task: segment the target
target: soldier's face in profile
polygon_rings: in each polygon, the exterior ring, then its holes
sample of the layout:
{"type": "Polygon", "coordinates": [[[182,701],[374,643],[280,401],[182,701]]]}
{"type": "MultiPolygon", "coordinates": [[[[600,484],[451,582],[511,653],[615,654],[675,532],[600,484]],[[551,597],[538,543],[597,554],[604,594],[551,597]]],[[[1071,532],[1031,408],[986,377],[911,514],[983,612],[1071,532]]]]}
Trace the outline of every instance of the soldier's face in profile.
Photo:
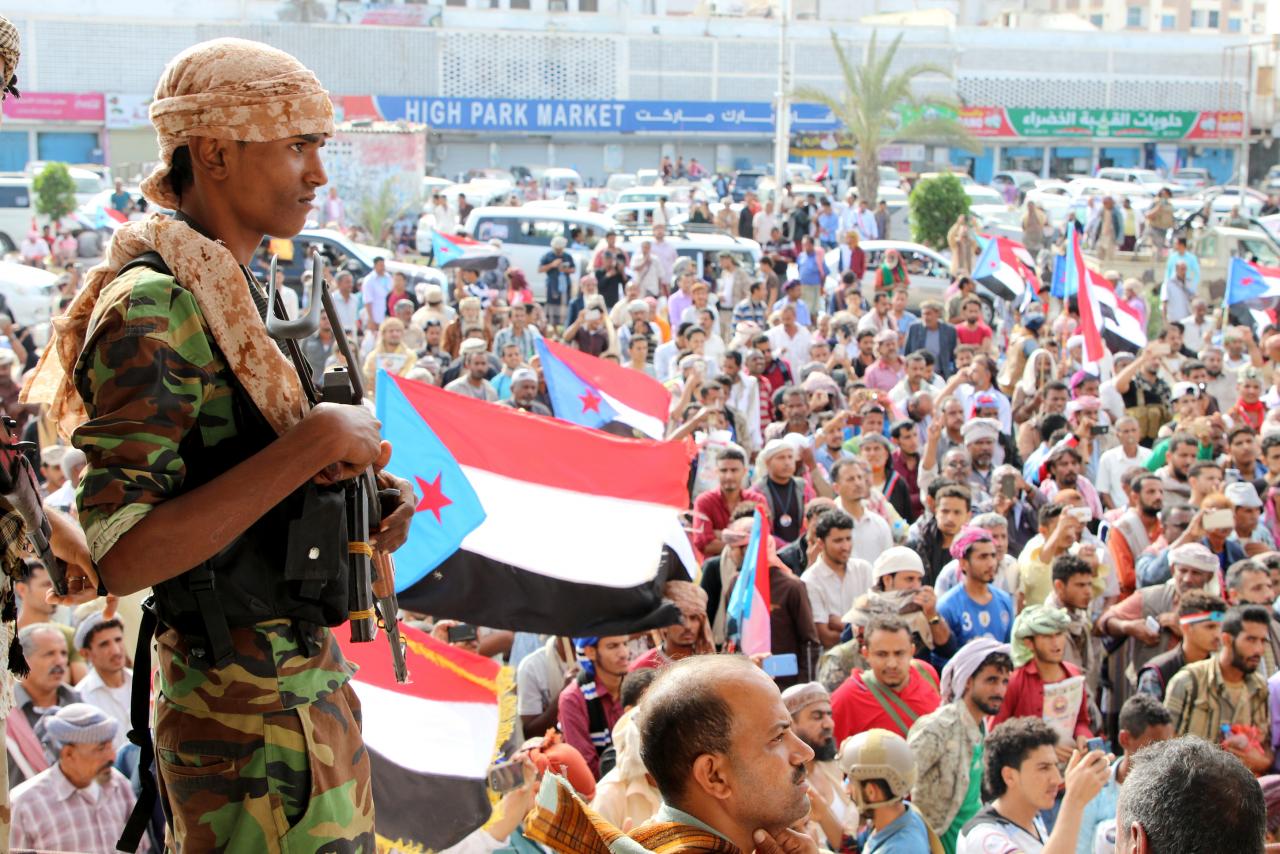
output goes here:
{"type": "Polygon", "coordinates": [[[322,134],[306,134],[263,143],[242,143],[211,140],[206,145],[206,156],[202,165],[209,178],[224,192],[239,221],[247,228],[275,237],[286,238],[295,236],[305,225],[318,191],[328,180],[319,154],[326,140],[322,134]]]}

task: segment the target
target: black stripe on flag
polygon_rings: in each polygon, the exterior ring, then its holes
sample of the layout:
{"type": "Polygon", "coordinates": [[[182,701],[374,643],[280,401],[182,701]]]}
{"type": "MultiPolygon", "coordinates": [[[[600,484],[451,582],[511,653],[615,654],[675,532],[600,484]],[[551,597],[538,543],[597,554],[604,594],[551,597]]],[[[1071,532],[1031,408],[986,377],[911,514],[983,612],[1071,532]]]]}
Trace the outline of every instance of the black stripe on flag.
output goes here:
{"type": "MultiPolygon", "coordinates": [[[[572,637],[618,635],[672,625],[680,621],[679,610],[672,604],[663,602],[662,595],[667,574],[661,570],[650,583],[626,589],[559,580],[460,549],[422,579],[399,594],[399,603],[404,609],[487,627],[572,637]]],[[[608,555],[601,555],[601,575],[608,573],[608,555]]]]}
{"type": "Polygon", "coordinates": [[[371,750],[371,775],[376,813],[376,831],[378,836],[393,842],[400,842],[404,851],[439,851],[454,845],[488,820],[491,810],[484,780],[421,773],[407,769],[371,750]]]}

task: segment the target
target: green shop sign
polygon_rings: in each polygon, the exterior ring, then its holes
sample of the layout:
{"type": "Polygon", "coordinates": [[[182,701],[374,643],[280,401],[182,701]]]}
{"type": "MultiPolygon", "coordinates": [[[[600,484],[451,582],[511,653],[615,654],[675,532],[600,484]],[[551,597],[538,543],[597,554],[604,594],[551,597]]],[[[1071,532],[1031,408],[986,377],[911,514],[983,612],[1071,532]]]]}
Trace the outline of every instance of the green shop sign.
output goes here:
{"type": "Polygon", "coordinates": [[[1196,126],[1201,113],[1194,111],[1147,110],[1122,110],[1007,108],[1006,112],[1010,124],[1017,135],[1023,137],[1039,137],[1130,138],[1175,140],[1185,138],[1196,126]]]}

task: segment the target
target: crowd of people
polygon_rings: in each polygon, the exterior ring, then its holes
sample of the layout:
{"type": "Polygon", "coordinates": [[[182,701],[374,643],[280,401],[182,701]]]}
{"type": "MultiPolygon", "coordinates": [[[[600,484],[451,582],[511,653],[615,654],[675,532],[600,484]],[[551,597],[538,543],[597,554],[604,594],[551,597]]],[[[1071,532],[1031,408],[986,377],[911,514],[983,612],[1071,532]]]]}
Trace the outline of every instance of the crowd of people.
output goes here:
{"type": "MultiPolygon", "coordinates": [[[[680,621],[653,632],[570,638],[455,624],[446,614],[402,613],[440,640],[513,667],[517,727],[503,758],[524,767],[524,782],[506,788],[494,819],[450,848],[456,854],[543,848],[571,854],[617,851],[916,854],[1257,851],[1280,838],[1280,325],[1227,326],[1207,312],[1185,242],[1175,245],[1158,295],[1107,275],[1119,299],[1136,299],[1159,316],[1155,342],[1088,361],[1074,299],[996,306],[994,329],[966,268],[943,300],[911,306],[912,273],[893,252],[868,270],[858,240],[884,231],[868,203],[780,198],[785,234],[768,199],[749,215],[753,234],[765,227],[770,261],[756,270],[677,259],[657,227],[638,264],[606,234],[579,271],[555,241],[541,264],[550,306],[511,268],[459,270],[451,287],[412,288],[379,259],[361,280],[339,271],[332,284],[335,323],[354,341],[369,388],[382,370],[537,417],[555,416],[536,343],[549,338],[650,377],[671,393],[664,438],[690,447],[688,533],[695,571],[661,580],[680,621]],[[769,652],[743,655],[736,599],[749,556],[767,569],[769,652]],[[818,247],[841,248],[834,276],[818,247]]],[[[64,444],[51,405],[19,403],[16,390],[41,356],[36,341],[0,300],[0,398],[16,432],[33,445],[55,542],[78,544],[69,566],[123,566],[146,578],[120,531],[193,495],[173,469],[202,457],[193,436],[227,457],[257,439],[228,426],[230,400],[267,418],[288,411],[254,361],[214,340],[230,314],[282,371],[285,357],[263,334],[264,292],[241,286],[260,237],[244,239],[234,259],[213,254],[210,240],[187,228],[184,240],[209,252],[181,284],[151,268],[105,299],[129,342],[61,339],[76,357],[80,405],[98,406],[159,363],[200,377],[181,387],[166,374],[145,397],[129,396],[129,428],[208,400],[198,425],[109,472],[98,466],[104,448],[144,442],[110,414],[79,422],[76,449],[64,444]],[[142,324],[157,292],[195,306],[186,288],[210,301],[142,324]],[[238,359],[243,374],[216,367],[214,351],[238,359]],[[164,493],[145,509],[125,491],[164,493]],[[109,354],[110,371],[80,353],[109,354]],[[213,312],[214,296],[240,302],[213,312]]],[[[323,727],[357,732],[360,718],[341,658],[320,655],[328,633],[285,616],[236,627],[237,651],[224,613],[221,632],[162,633],[155,732],[172,827],[157,804],[141,845],[160,850],[180,835],[193,851],[230,821],[238,834],[288,837],[309,814],[308,839],[373,835],[371,793],[319,790],[324,816],[310,809],[314,782],[291,762],[323,747],[320,765],[342,763],[332,744],[365,750],[323,727]],[[257,782],[275,798],[268,815],[242,815],[220,786],[267,810],[257,782]],[[226,753],[244,743],[249,756],[288,754],[265,769],[226,753]],[[256,681],[272,686],[246,701],[224,688],[256,681]],[[264,718],[262,696],[286,714],[264,718]]],[[[26,850],[111,851],[139,794],[154,788],[149,752],[128,741],[141,594],[55,607],[49,568],[29,552],[6,505],[0,595],[15,682],[5,720],[12,847],[26,850]]],[[[161,84],[198,131],[207,117],[192,73],[239,74],[234,97],[258,104],[257,66],[288,70],[318,132],[283,137],[268,109],[229,139],[196,133],[171,139],[149,192],[175,209],[204,207],[223,153],[268,134],[280,163],[304,148],[310,176],[322,186],[319,147],[332,122],[329,99],[291,57],[252,42],[217,41],[180,58],[161,84]]],[[[252,555],[184,586],[202,619],[237,603],[212,595],[214,582],[254,582],[252,555]]],[[[342,361],[328,317],[299,351],[316,378],[342,361]]],[[[267,448],[282,468],[302,452],[300,433],[285,429],[267,448]]],[[[224,509],[243,500],[228,484],[243,463],[203,484],[224,509]]],[[[173,571],[148,585],[173,597],[185,556],[150,552],[173,571]]],[[[980,238],[962,217],[951,233],[959,265],[980,238]]],[[[296,466],[307,484],[334,459],[323,446],[296,466]]],[[[55,317],[78,292],[98,296],[70,277],[52,298],[55,317]]],[[[407,518],[408,482],[379,479],[400,494],[392,518],[407,518]]],[[[87,329],[89,310],[65,314],[59,333],[87,329]]],[[[163,219],[125,229],[126,239],[174,225],[163,219]]],[[[258,536],[277,517],[244,521],[258,536]]],[[[288,207],[297,233],[304,203],[288,207]]]]}

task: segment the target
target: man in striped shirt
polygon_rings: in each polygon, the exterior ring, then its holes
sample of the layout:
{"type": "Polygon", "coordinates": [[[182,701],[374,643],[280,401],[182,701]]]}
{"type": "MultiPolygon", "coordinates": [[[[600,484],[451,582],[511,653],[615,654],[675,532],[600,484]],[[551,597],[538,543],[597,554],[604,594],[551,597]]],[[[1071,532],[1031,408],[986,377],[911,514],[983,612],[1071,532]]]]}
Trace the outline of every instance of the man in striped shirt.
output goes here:
{"type": "MultiPolygon", "coordinates": [[[[136,800],[129,781],[113,767],[115,753],[113,742],[118,725],[116,721],[97,708],[84,703],[72,703],[47,719],[46,738],[57,751],[58,758],[55,764],[15,788],[11,794],[11,846],[19,850],[47,850],[92,852],[113,850],[136,800]]],[[[150,850],[144,837],[138,851],[150,850]]]]}

